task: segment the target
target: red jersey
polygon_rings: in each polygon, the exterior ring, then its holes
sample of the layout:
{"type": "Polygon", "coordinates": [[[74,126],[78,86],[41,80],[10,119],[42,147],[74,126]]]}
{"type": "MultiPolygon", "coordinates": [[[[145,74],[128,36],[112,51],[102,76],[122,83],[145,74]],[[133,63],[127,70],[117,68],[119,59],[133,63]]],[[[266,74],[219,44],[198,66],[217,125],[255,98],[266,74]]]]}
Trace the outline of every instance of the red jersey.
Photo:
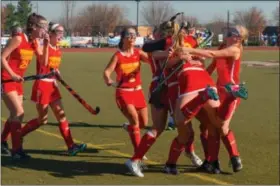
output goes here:
{"type": "Polygon", "coordinates": [[[161,63],[160,61],[156,60],[153,58],[151,53],[148,54],[149,58],[149,62],[151,69],[153,79],[155,77],[156,77],[160,75],[161,63]]]}
{"type": "Polygon", "coordinates": [[[192,37],[194,36],[189,35],[187,36],[185,36],[184,39],[184,47],[192,48],[196,48],[198,46],[198,42],[197,42],[196,38],[192,37]]]}
{"type": "MultiPolygon", "coordinates": [[[[26,70],[32,60],[34,52],[34,46],[32,42],[29,42],[27,36],[23,33],[21,33],[17,35],[20,36],[22,41],[21,42],[19,46],[10,54],[8,61],[8,63],[12,70],[17,74],[23,77],[26,70]]],[[[1,72],[1,77],[3,80],[10,79],[11,77],[8,72],[4,69],[2,67],[1,72]]]]}
{"type": "Polygon", "coordinates": [[[115,71],[117,75],[116,79],[119,83],[121,88],[134,88],[140,85],[141,85],[141,78],[140,69],[141,65],[140,60],[140,50],[138,49],[134,49],[132,55],[128,57],[124,55],[121,51],[117,51],[115,55],[116,55],[118,59],[115,71]]]}
{"type": "Polygon", "coordinates": [[[56,69],[54,70],[58,69],[61,63],[61,50],[57,47],[52,47],[50,44],[49,47],[48,45],[49,49],[48,65],[46,66],[42,65],[37,59],[37,71],[39,68],[39,73],[44,74],[50,73],[51,71],[51,69],[56,69]]]}
{"type": "Polygon", "coordinates": [[[228,83],[240,84],[240,80],[239,78],[241,61],[239,57],[239,59],[235,60],[230,57],[228,58],[219,58],[216,64],[217,73],[218,77],[217,82],[218,85],[225,85],[228,83]]]}
{"type": "Polygon", "coordinates": [[[172,46],[173,42],[172,36],[169,36],[165,38],[165,49],[166,49],[172,46]]]}

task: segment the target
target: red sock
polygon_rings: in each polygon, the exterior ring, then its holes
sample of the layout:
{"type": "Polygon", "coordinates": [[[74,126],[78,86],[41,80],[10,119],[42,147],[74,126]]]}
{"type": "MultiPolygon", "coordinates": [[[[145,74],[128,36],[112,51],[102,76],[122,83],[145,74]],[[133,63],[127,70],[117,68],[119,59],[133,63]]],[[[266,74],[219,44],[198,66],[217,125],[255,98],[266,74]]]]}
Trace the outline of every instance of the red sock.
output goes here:
{"type": "Polygon", "coordinates": [[[7,141],[11,131],[10,130],[10,123],[7,119],[6,122],[5,122],[3,130],[1,136],[1,142],[6,142],[7,141]]]}
{"type": "Polygon", "coordinates": [[[178,159],[180,155],[184,150],[185,146],[184,144],[179,144],[176,137],[175,139],[174,137],[174,140],[172,142],[169,153],[168,162],[167,160],[166,164],[176,164],[178,159]]]}
{"type": "Polygon", "coordinates": [[[21,131],[21,123],[18,121],[11,121],[10,124],[11,131],[12,147],[12,152],[15,152],[21,149],[22,148],[21,131]]]}
{"type": "Polygon", "coordinates": [[[72,147],[74,144],[71,133],[69,126],[69,124],[67,120],[66,120],[62,122],[61,121],[59,127],[61,135],[62,135],[66,144],[68,148],[68,149],[72,148],[72,147]]]}
{"type": "Polygon", "coordinates": [[[228,133],[226,136],[222,137],[222,140],[229,154],[230,158],[234,156],[239,156],[239,152],[238,152],[236,140],[234,134],[230,129],[228,133]]]}
{"type": "Polygon", "coordinates": [[[205,158],[207,158],[208,154],[208,148],[207,150],[208,146],[208,140],[207,142],[208,138],[208,137],[205,133],[201,133],[200,136],[201,143],[204,151],[205,158]]]}
{"type": "Polygon", "coordinates": [[[232,112],[230,111],[234,108],[231,108],[235,105],[231,104],[237,99],[234,96],[230,95],[229,96],[228,95],[224,101],[223,101],[221,105],[218,109],[218,115],[220,119],[225,120],[229,119],[229,116],[230,118],[232,112]]]}
{"type": "Polygon", "coordinates": [[[145,126],[143,122],[140,122],[139,125],[140,130],[141,129],[145,129],[146,126],[145,126]]]}
{"type": "Polygon", "coordinates": [[[138,126],[130,125],[132,124],[128,125],[127,130],[128,128],[128,131],[132,144],[134,148],[134,153],[136,153],[136,149],[137,149],[139,145],[141,140],[140,131],[140,130],[138,126]]]}
{"type": "Polygon", "coordinates": [[[202,91],[201,93],[192,100],[186,104],[185,104],[181,110],[182,110],[185,116],[185,117],[190,118],[194,117],[201,109],[208,99],[208,97],[206,100],[205,96],[207,95],[205,91],[202,91]]]}
{"type": "Polygon", "coordinates": [[[208,162],[212,162],[218,160],[219,151],[220,147],[220,138],[219,134],[214,135],[216,136],[212,136],[210,135],[208,136],[207,151],[208,152],[207,155],[207,160],[208,162]]]}
{"type": "Polygon", "coordinates": [[[194,132],[191,132],[190,136],[189,137],[188,141],[185,148],[185,152],[188,153],[194,152],[194,132]]]}
{"type": "Polygon", "coordinates": [[[23,127],[21,132],[22,136],[22,137],[35,130],[40,127],[40,124],[37,118],[33,119],[27,122],[27,124],[23,127]]]}
{"type": "Polygon", "coordinates": [[[132,160],[141,160],[146,153],[154,143],[155,142],[157,137],[153,135],[153,133],[149,131],[142,137],[142,138],[140,143],[134,155],[131,159],[132,160]]]}

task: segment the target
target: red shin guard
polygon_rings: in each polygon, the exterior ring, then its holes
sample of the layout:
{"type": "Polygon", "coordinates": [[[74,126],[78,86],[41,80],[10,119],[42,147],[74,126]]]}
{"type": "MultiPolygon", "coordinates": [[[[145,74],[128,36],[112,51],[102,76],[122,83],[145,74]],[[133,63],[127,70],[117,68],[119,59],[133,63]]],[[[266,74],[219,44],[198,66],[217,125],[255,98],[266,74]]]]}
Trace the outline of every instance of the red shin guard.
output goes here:
{"type": "Polygon", "coordinates": [[[207,158],[208,154],[208,143],[207,139],[208,141],[208,137],[205,133],[201,133],[200,136],[201,143],[203,148],[205,158],[207,158]]]}
{"type": "Polygon", "coordinates": [[[1,136],[1,142],[6,142],[7,141],[11,131],[10,122],[7,120],[4,125],[4,126],[1,136]]]}
{"type": "Polygon", "coordinates": [[[236,141],[234,134],[230,129],[227,135],[222,137],[222,140],[229,154],[230,158],[234,156],[239,156],[239,154],[236,141]]]}
{"type": "Polygon", "coordinates": [[[36,118],[34,119],[33,119],[28,122],[27,123],[22,129],[21,133],[22,137],[23,137],[29,133],[35,130],[40,127],[40,124],[37,118],[36,118]]]}
{"type": "Polygon", "coordinates": [[[141,137],[140,130],[138,126],[135,126],[130,124],[127,128],[131,141],[134,148],[134,152],[135,154],[137,147],[138,149],[139,143],[140,145],[141,137]]]}
{"type": "Polygon", "coordinates": [[[74,143],[73,140],[69,126],[69,124],[67,120],[66,120],[62,122],[61,121],[59,126],[60,132],[61,134],[64,139],[65,142],[68,148],[68,149],[73,147],[74,143]]]}
{"type": "Polygon", "coordinates": [[[134,155],[131,159],[134,160],[141,160],[143,157],[154,143],[155,142],[157,137],[152,134],[152,132],[148,131],[142,138],[140,143],[134,155]]]}
{"type": "Polygon", "coordinates": [[[207,158],[206,158],[208,162],[212,162],[218,160],[219,151],[220,147],[220,137],[218,133],[214,136],[209,135],[208,137],[207,150],[208,154],[207,152],[207,158]]]}
{"type": "Polygon", "coordinates": [[[167,160],[166,164],[176,164],[179,157],[184,150],[185,149],[185,145],[183,144],[179,144],[177,140],[177,138],[173,138],[175,139],[173,140],[170,148],[168,160],[167,160]]]}
{"type": "Polygon", "coordinates": [[[18,150],[22,149],[21,131],[21,122],[17,121],[11,121],[10,124],[11,130],[12,146],[12,151],[13,153],[18,151],[18,150]]]}

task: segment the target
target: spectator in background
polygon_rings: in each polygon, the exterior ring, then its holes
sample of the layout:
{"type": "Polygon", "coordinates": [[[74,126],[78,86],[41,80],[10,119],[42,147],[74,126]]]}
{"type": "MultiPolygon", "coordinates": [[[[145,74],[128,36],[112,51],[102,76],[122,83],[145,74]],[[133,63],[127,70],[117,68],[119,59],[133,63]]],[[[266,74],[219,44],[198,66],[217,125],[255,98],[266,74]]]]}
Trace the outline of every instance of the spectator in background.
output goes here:
{"type": "Polygon", "coordinates": [[[100,31],[98,34],[98,46],[96,47],[101,48],[101,39],[102,35],[100,31]]]}
{"type": "Polygon", "coordinates": [[[273,33],[273,35],[271,37],[271,46],[276,46],[277,44],[277,37],[275,33],[273,33]]]}
{"type": "Polygon", "coordinates": [[[279,47],[280,45],[280,33],[279,31],[277,41],[279,47]]]}
{"type": "Polygon", "coordinates": [[[262,47],[264,44],[265,46],[264,37],[264,36],[261,32],[261,38],[260,36],[261,42],[262,47]]]}
{"type": "Polygon", "coordinates": [[[267,46],[268,44],[268,35],[266,33],[264,36],[264,45],[267,46]]]}

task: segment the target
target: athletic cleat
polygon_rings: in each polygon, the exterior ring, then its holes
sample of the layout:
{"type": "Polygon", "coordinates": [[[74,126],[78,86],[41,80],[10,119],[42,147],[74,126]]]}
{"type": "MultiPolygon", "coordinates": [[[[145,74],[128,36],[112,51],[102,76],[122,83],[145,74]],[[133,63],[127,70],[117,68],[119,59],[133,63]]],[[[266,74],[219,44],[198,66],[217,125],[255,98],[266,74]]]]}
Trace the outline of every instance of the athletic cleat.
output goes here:
{"type": "Polygon", "coordinates": [[[144,155],[142,159],[143,160],[148,160],[148,158],[144,155]]]}
{"type": "Polygon", "coordinates": [[[190,153],[186,152],[185,153],[186,157],[190,158],[191,161],[194,166],[199,167],[203,164],[202,160],[193,152],[190,153]]]}
{"type": "Polygon", "coordinates": [[[238,172],[242,170],[243,166],[241,160],[242,159],[238,156],[235,156],[231,158],[231,162],[232,168],[234,172],[238,172]]]}
{"type": "Polygon", "coordinates": [[[85,144],[74,144],[73,147],[68,150],[68,154],[71,156],[73,156],[77,155],[78,152],[82,152],[86,149],[87,145],[85,144]]]}
{"type": "Polygon", "coordinates": [[[167,130],[175,130],[176,128],[174,124],[175,123],[168,123],[168,125],[166,129],[167,130]]]}
{"type": "Polygon", "coordinates": [[[219,174],[221,173],[219,161],[218,160],[211,162],[207,162],[209,161],[205,160],[199,169],[200,169],[208,173],[213,174],[219,174]]]}
{"type": "Polygon", "coordinates": [[[141,171],[144,170],[148,170],[148,167],[143,161],[139,161],[139,164],[141,171]]]}
{"type": "Polygon", "coordinates": [[[166,164],[163,171],[165,172],[163,173],[177,175],[179,174],[179,171],[177,169],[176,164],[166,164]]]}
{"type": "Polygon", "coordinates": [[[215,100],[215,101],[219,100],[219,96],[218,95],[214,89],[208,85],[205,90],[207,94],[207,96],[208,98],[203,98],[207,100],[209,98],[210,99],[215,100]]]}
{"type": "Polygon", "coordinates": [[[225,84],[225,88],[227,91],[228,92],[233,93],[231,94],[235,97],[238,97],[244,99],[244,100],[248,99],[248,92],[246,88],[245,87],[244,83],[237,85],[230,83],[226,85],[225,84]]]}
{"type": "Polygon", "coordinates": [[[12,153],[12,160],[15,161],[17,161],[28,160],[32,157],[27,154],[26,154],[22,149],[14,153],[12,153]]]}
{"type": "Polygon", "coordinates": [[[139,161],[133,161],[129,159],[129,161],[128,159],[125,163],[126,166],[133,175],[140,177],[144,177],[144,175],[141,171],[141,165],[139,161]]]}
{"type": "Polygon", "coordinates": [[[11,151],[9,150],[8,143],[6,142],[2,142],[1,145],[1,153],[4,155],[11,155],[11,151]]]}

